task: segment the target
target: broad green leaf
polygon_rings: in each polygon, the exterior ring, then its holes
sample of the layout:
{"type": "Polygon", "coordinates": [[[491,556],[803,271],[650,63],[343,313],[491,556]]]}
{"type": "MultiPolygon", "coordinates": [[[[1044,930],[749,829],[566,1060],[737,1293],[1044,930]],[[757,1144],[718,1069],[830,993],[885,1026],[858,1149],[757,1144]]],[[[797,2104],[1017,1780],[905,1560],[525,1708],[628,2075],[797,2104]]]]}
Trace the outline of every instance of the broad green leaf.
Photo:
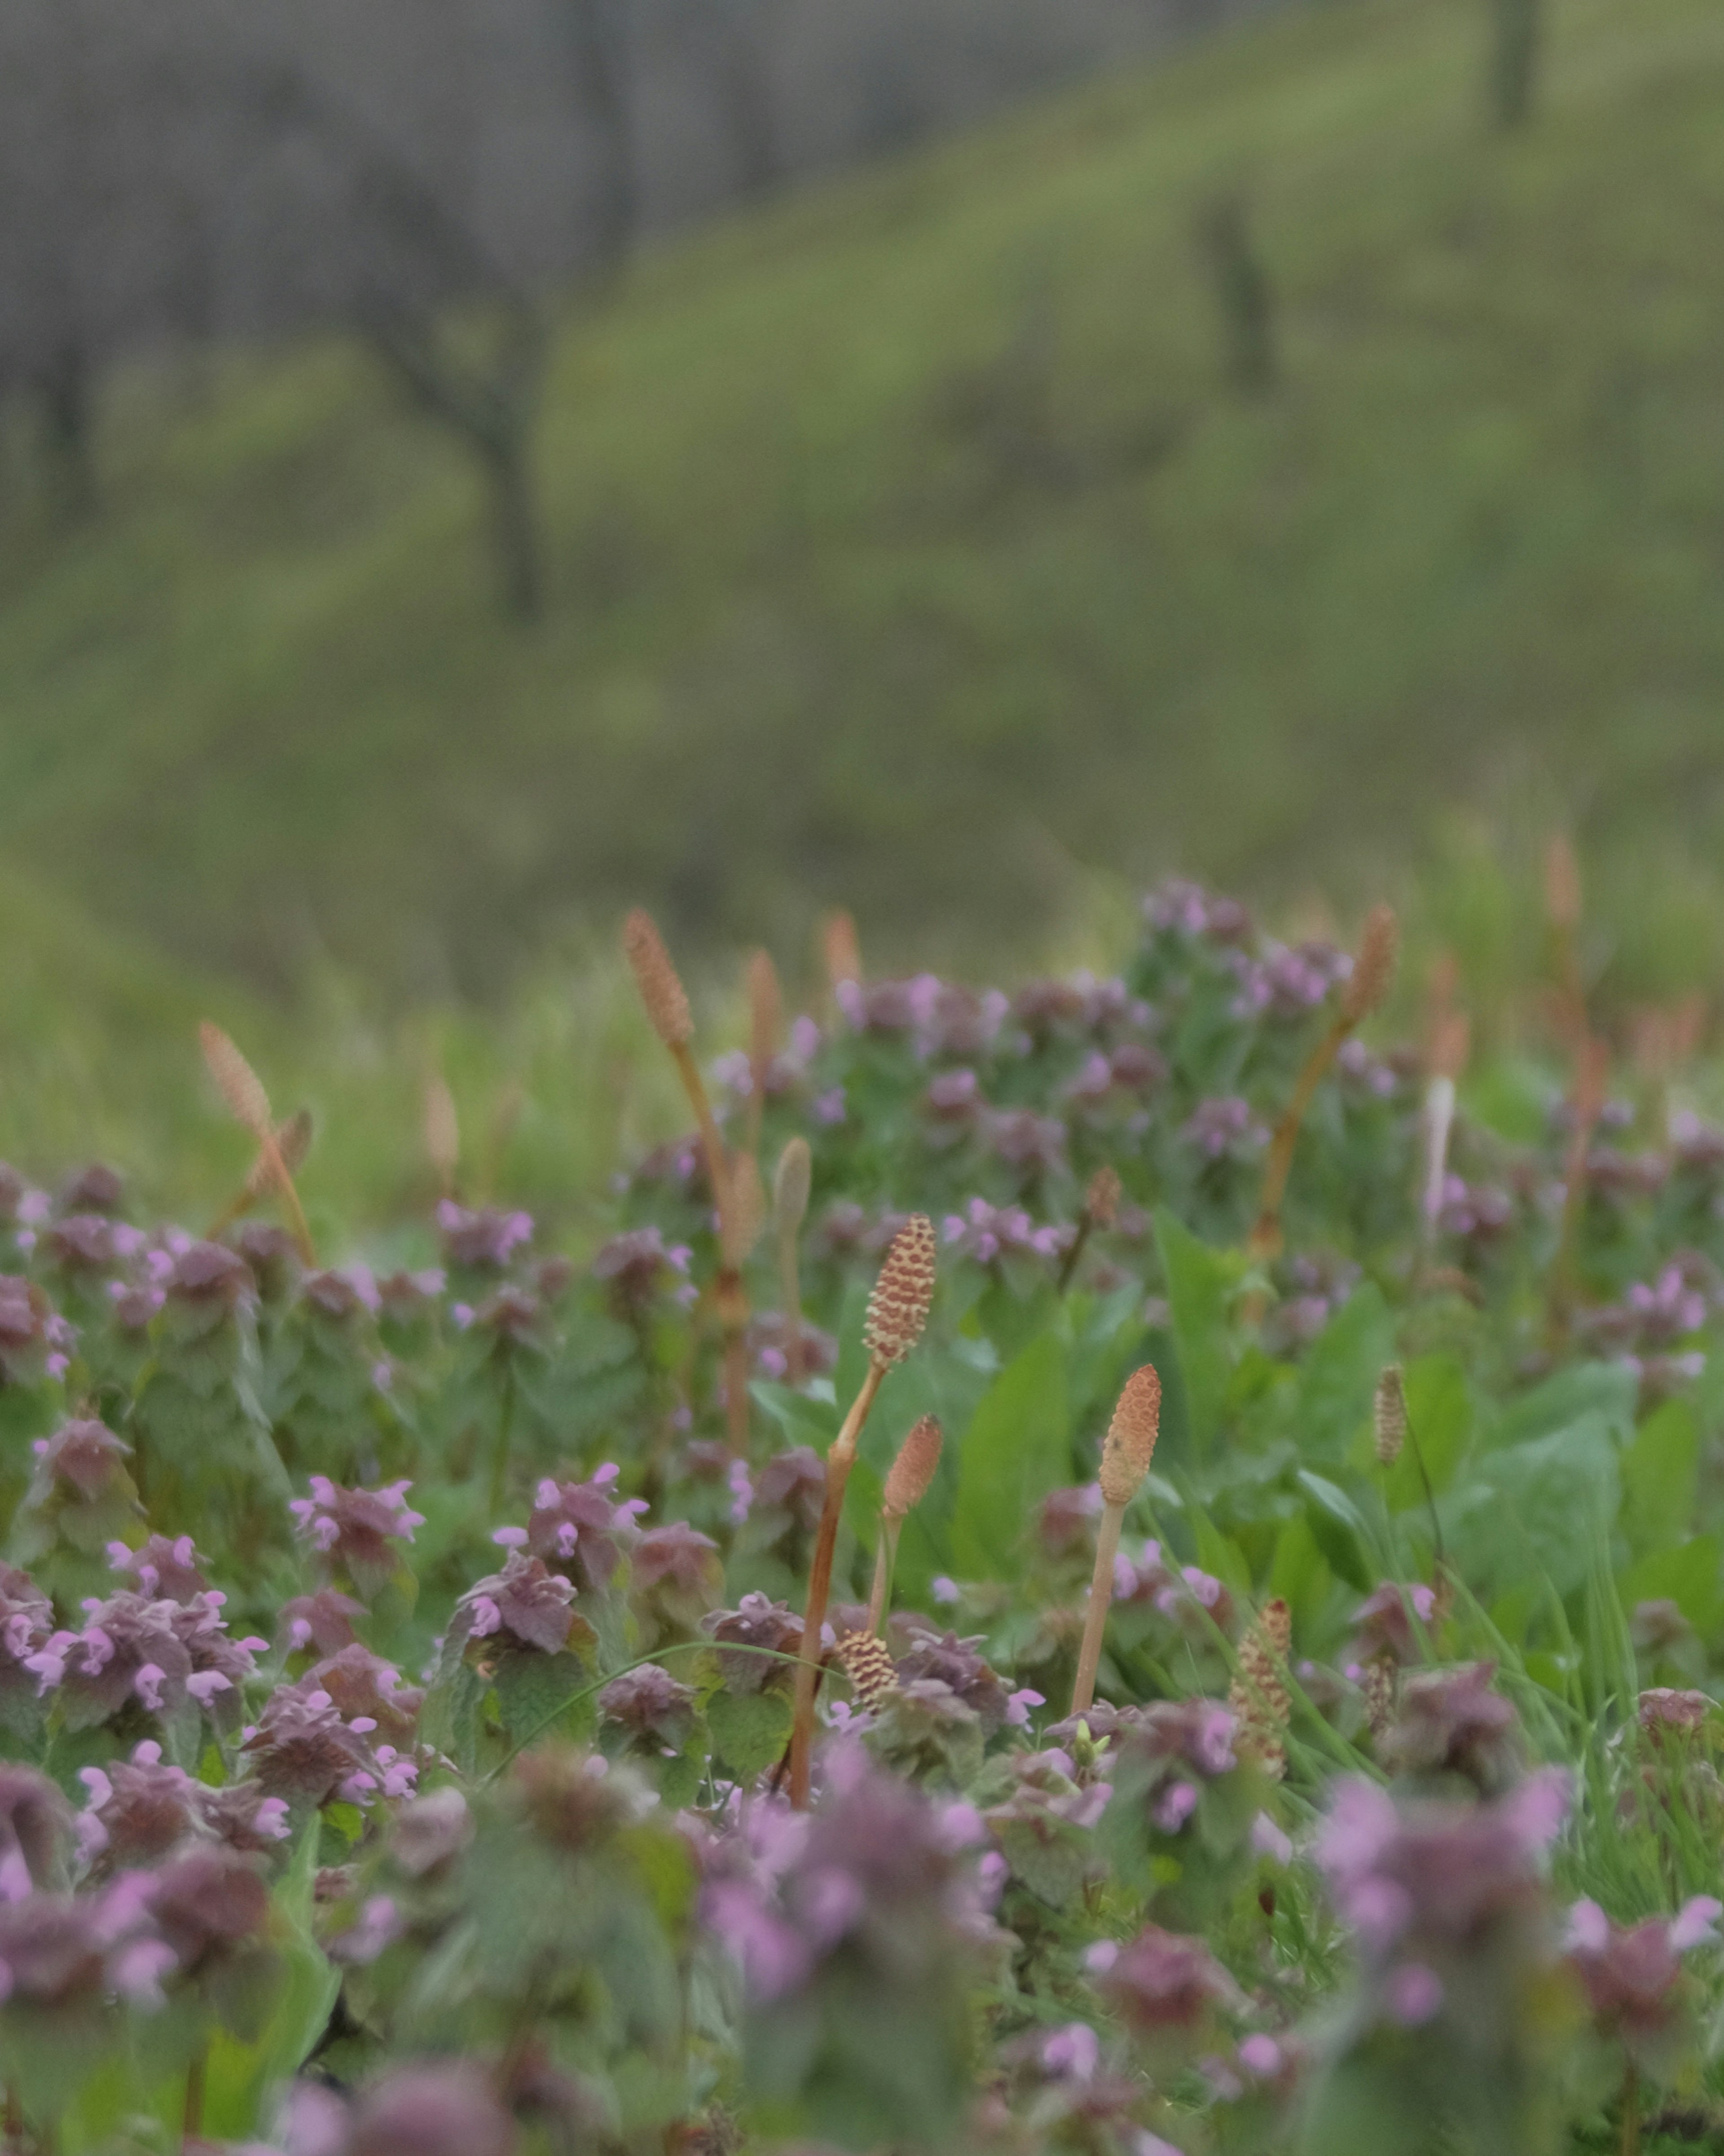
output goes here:
{"type": "Polygon", "coordinates": [[[1425,1504],[1425,1487],[1419,1469],[1421,1458],[1433,1491],[1439,1494],[1453,1483],[1472,1438],[1473,1407],[1465,1372],[1453,1356],[1434,1353],[1411,1362],[1405,1369],[1405,1388],[1410,1437],[1398,1460],[1385,1478],[1385,1496],[1391,1511],[1398,1513],[1425,1504]]]}
{"type": "Polygon", "coordinates": [[[1721,1586],[1721,1563],[1724,1563],[1724,1547],[1717,1535],[1709,1533],[1642,1558],[1619,1575],[1617,1587],[1624,1607],[1630,1614],[1639,1602],[1655,1600],[1672,1600],[1702,1640],[1710,1641],[1724,1618],[1724,1586],[1721,1586]]]}
{"type": "Polygon", "coordinates": [[[1333,1584],[1334,1572],[1321,1551],[1306,1517],[1301,1514],[1285,1522],[1278,1537],[1268,1584],[1268,1595],[1286,1600],[1296,1634],[1306,1635],[1314,1626],[1328,1600],[1333,1584]]]}
{"type": "Polygon", "coordinates": [[[1700,1454],[1700,1430],[1691,1408],[1682,1399],[1670,1399],[1660,1407],[1642,1426],[1623,1455],[1624,1528],[1634,1553],[1639,1557],[1682,1541],[1694,1524],[1700,1454]]]}
{"type": "Polygon", "coordinates": [[[1552,1435],[1482,1455],[1468,1485],[1446,1499],[1442,1508],[1450,1542],[1464,1576],[1486,1594],[1500,1594],[1532,1577],[1547,1578],[1557,1594],[1567,1597],[1584,1582],[1597,1537],[1609,1532],[1619,1498],[1617,1448],[1612,1425],[1602,1414],[1593,1412],[1552,1435]]]}
{"type": "Polygon", "coordinates": [[[1506,1448],[1568,1429],[1588,1415],[1596,1415],[1612,1433],[1624,1441],[1633,1429],[1639,1379],[1632,1370],[1617,1363],[1581,1363],[1558,1371],[1515,1401],[1496,1417],[1485,1435],[1492,1448],[1506,1448]]]}
{"type": "Polygon", "coordinates": [[[1251,1568],[1238,1543],[1220,1532],[1203,1509],[1193,1502],[1188,1503],[1188,1517],[1194,1536],[1198,1564],[1235,1594],[1249,1598],[1251,1591],[1251,1568]]]}
{"type": "Polygon", "coordinates": [[[974,1578],[1015,1577],[1037,1506],[1049,1491],[1070,1481],[1073,1474],[1065,1353],[1057,1337],[1050,1332],[1033,1343],[1007,1366],[979,1402],[961,1441],[958,1488],[951,1532],[954,1560],[962,1575],[974,1578]]]}
{"type": "Polygon", "coordinates": [[[1202,1460],[1213,1445],[1231,1373],[1226,1310],[1234,1271],[1225,1255],[1203,1244],[1165,1207],[1156,1213],[1156,1233],[1167,1287],[1177,1369],[1161,1373],[1167,1385],[1176,1377],[1183,1415],[1172,1419],[1183,1424],[1193,1459],[1202,1460]]]}
{"type": "Polygon", "coordinates": [[[1369,1555],[1370,1539],[1366,1522],[1351,1498],[1337,1484],[1309,1471],[1300,1470],[1296,1479],[1307,1500],[1306,1518],[1316,1544],[1337,1574],[1362,1592],[1368,1592],[1375,1582],[1369,1555]]]}
{"type": "Polygon", "coordinates": [[[1360,1286],[1329,1322],[1308,1353],[1301,1375],[1296,1427],[1301,1457],[1318,1462],[1338,1463],[1345,1459],[1356,1431],[1368,1420],[1375,1388],[1384,1365],[1394,1358],[1395,1321],[1374,1282],[1360,1286]]]}
{"type": "Polygon", "coordinates": [[[793,1712],[790,1700],[780,1691],[764,1691],[744,1696],[720,1691],[707,1703],[707,1718],[715,1744],[733,1775],[745,1783],[772,1765],[780,1758],[790,1737],[793,1712]]]}

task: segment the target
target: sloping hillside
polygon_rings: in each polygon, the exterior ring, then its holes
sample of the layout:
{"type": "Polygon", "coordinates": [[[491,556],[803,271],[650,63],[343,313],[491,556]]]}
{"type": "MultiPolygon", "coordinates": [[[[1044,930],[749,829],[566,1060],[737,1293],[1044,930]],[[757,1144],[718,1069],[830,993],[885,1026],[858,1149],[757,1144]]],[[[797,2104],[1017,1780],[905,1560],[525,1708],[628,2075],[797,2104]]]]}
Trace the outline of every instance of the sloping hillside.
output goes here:
{"type": "Polygon", "coordinates": [[[202,403],[141,381],[115,403],[105,450],[110,500],[92,527],[59,532],[11,489],[0,551],[0,853],[192,961],[284,975],[322,949],[405,986],[495,983],[546,920],[645,895],[690,929],[803,944],[809,901],[845,897],[880,956],[983,952],[1044,917],[1081,865],[1137,875],[1177,863],[1263,891],[1321,880],[1343,899],[1413,852],[1444,801],[1488,798],[1573,813],[1599,855],[1655,829],[1666,862],[1718,834],[1724,593],[1724,13],[1713,0],[1554,0],[1542,112],[1513,140],[1484,126],[1480,0],[1338,0],[1301,10],[902,167],[757,214],[649,261],[615,301],[562,325],[542,449],[554,606],[536,632],[511,629],[491,608],[476,481],[458,453],[346,349],[226,362],[202,403]],[[1280,383],[1260,397],[1229,388],[1198,223],[1220,196],[1241,199],[1276,297],[1280,383]]]}

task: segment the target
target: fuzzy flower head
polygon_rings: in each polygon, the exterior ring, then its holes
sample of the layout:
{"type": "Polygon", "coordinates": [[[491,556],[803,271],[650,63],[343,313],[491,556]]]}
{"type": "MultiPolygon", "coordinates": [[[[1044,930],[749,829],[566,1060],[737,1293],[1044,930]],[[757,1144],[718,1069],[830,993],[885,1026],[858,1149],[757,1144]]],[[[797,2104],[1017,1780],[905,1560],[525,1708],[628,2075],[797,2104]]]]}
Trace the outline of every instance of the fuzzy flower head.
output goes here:
{"type": "Polygon", "coordinates": [[[520,1211],[507,1212],[490,1209],[469,1210],[446,1199],[437,1208],[437,1224],[442,1236],[445,1259],[450,1267],[469,1270],[500,1271],[509,1264],[516,1250],[531,1241],[535,1226],[531,1214],[520,1211]]]}
{"type": "Polygon", "coordinates": [[[469,1643],[492,1642],[496,1648],[520,1647],[555,1655],[567,1644],[577,1621],[573,1609],[574,1590],[568,1580],[549,1571],[542,1560],[515,1552],[502,1572],[482,1579],[459,1599],[455,1622],[469,1643]]]}
{"type": "Polygon", "coordinates": [[[870,1981],[942,1991],[961,1972],[966,1943],[987,1927],[967,1845],[979,1831],[978,1821],[955,1837],[945,1807],[875,1767],[854,1740],[839,1740],[827,1749],[825,1790],[813,1815],[783,1812],[770,1801],[753,1805],[708,1856],[701,1918],[739,1963],[756,2001],[769,2003],[818,1982],[825,1971],[845,1989],[870,1981]]]}
{"type": "Polygon", "coordinates": [[[409,1543],[424,1517],[410,1509],[405,1499],[412,1483],[403,1479],[373,1491],[341,1487],[323,1475],[310,1477],[309,1496],[289,1502],[298,1530],[314,1548],[331,1574],[346,1578],[362,1598],[376,1593],[395,1574],[400,1562],[398,1546],[409,1543]]]}
{"type": "Polygon", "coordinates": [[[1724,1905],[1711,1896],[1689,1899],[1674,1918],[1648,1920],[1630,1927],[1617,1926],[1592,1900],[1581,1900],[1569,1911],[1565,1938],[1567,1964],[1580,1982],[1599,2038],[1620,2042],[1640,2068],[1663,2077],[1678,2066],[1691,2020],[1693,1988],[1682,1966],[1686,1954],[1717,1944],[1717,1926],[1724,1905]]]}
{"type": "Polygon", "coordinates": [[[1542,1768],[1491,1802],[1455,1803],[1425,1799],[1399,1804],[1388,1792],[1359,1779],[1339,1782],[1314,1850],[1338,1914],[1354,1934],[1367,1999],[1378,2015],[1410,2026],[1436,2017],[1449,1997],[1486,1989],[1509,1995],[1517,1980],[1542,1962],[1549,1928],[1546,1858],[1568,1815],[1571,1796],[1568,1776],[1560,1768],[1542,1768]]]}
{"type": "Polygon", "coordinates": [[[610,1585],[637,1537],[634,1523],[639,1501],[619,1501],[614,1493],[620,1471],[608,1463],[585,1482],[544,1477],[538,1481],[524,1545],[528,1553],[569,1580],[580,1590],[599,1592],[610,1585]]]}

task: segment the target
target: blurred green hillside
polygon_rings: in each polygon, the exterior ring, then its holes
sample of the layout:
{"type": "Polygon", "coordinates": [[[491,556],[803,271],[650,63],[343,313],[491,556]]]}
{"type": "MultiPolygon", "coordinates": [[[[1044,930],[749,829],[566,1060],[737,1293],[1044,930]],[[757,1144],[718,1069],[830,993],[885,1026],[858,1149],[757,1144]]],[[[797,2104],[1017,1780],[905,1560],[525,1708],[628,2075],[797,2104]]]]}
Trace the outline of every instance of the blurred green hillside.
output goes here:
{"type": "Polygon", "coordinates": [[[562,322],[541,455],[554,603],[537,630],[511,629],[493,608],[477,480],[460,454],[349,346],[223,359],[203,396],[141,376],[110,407],[98,520],[65,530],[14,484],[0,516],[0,858],[188,964],[280,983],[327,957],[408,994],[500,987],[546,927],[647,896],[690,938],[760,937],[801,952],[814,904],[853,904],[876,957],[989,960],[1083,899],[1086,871],[1136,877],[1178,865],[1271,897],[1321,886],[1345,906],[1419,859],[1444,803],[1484,800],[1511,821],[1570,818],[1606,882],[1694,881],[1720,835],[1724,649],[1724,12],[1715,0],[1553,0],[1539,115],[1511,139],[1485,125],[1482,0],[1342,0],[1303,8],[905,164],[769,208],[654,255],[614,298],[562,322]],[[1282,378],[1266,396],[1231,389],[1198,224],[1221,196],[1241,199],[1276,295],[1282,378]]]}

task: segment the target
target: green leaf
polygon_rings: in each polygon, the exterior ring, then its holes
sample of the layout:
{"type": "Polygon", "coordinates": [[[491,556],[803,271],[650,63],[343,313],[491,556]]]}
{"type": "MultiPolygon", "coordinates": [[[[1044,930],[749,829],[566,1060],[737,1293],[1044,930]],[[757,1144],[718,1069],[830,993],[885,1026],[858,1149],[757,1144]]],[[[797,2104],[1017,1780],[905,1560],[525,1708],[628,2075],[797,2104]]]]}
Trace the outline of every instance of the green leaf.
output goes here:
{"type": "Polygon", "coordinates": [[[1194,1536],[1198,1563],[1235,1594],[1249,1598],[1252,1583],[1251,1567],[1238,1543],[1218,1530],[1209,1515],[1188,1492],[1185,1500],[1187,1518],[1194,1536]]]}
{"type": "Polygon", "coordinates": [[[1296,1633],[1307,1633],[1316,1624],[1329,1599],[1333,1584],[1334,1573],[1321,1551],[1306,1516],[1302,1513],[1286,1522],[1278,1536],[1268,1584],[1268,1595],[1286,1600],[1296,1633]]]}
{"type": "Polygon", "coordinates": [[[1398,1513],[1425,1504],[1425,1491],[1418,1462],[1422,1459],[1433,1492],[1440,1493],[1453,1483],[1473,1435],[1473,1407],[1465,1372],[1455,1357],[1434,1353],[1414,1361],[1405,1368],[1405,1386],[1409,1430],[1417,1444],[1417,1455],[1411,1439],[1386,1478],[1385,1495],[1391,1511],[1398,1513]]]}
{"type": "Polygon", "coordinates": [[[1559,1371],[1516,1400],[1498,1416],[1488,1434],[1488,1443],[1499,1449],[1566,1430],[1588,1415],[1596,1415],[1613,1434],[1625,1441],[1632,1432],[1639,1382],[1633,1371],[1617,1363],[1581,1363],[1559,1371]]]}
{"type": "Polygon", "coordinates": [[[1369,1554],[1370,1538],[1364,1518],[1347,1493],[1333,1482],[1309,1471],[1300,1470],[1296,1478],[1307,1499],[1306,1518],[1316,1547],[1337,1574],[1362,1592],[1369,1592],[1373,1581],[1369,1554]]]}
{"type": "Polygon", "coordinates": [[[1022,1352],[999,1374],[979,1403],[961,1442],[958,1489],[951,1531],[954,1560],[962,1573],[972,1578],[1014,1577],[1021,1568],[1022,1550],[1037,1507],[1049,1491],[1069,1481],[1073,1472],[1064,1349],[1056,1337],[1048,1333],[1022,1352]]]}
{"type": "Polygon", "coordinates": [[[1542,1574],[1561,1597],[1573,1593],[1586,1578],[1596,1537],[1614,1520],[1619,1496],[1617,1450],[1612,1427],[1602,1414],[1588,1413],[1568,1429],[1482,1456],[1466,1486],[1444,1501],[1443,1510],[1462,1573],[1491,1595],[1542,1574]]]}
{"type": "Polygon", "coordinates": [[[1395,1321],[1374,1282],[1360,1286],[1329,1322],[1306,1355],[1301,1378],[1296,1425],[1301,1456],[1314,1460],[1337,1464],[1346,1458],[1355,1432],[1368,1420],[1375,1388],[1383,1368],[1394,1356],[1395,1321]]]}
{"type": "Polygon", "coordinates": [[[1650,1600],[1673,1600],[1702,1640],[1710,1641],[1724,1618],[1724,1589],[1721,1589],[1721,1563],[1724,1563],[1724,1546],[1716,1534],[1706,1534],[1642,1558],[1619,1575],[1618,1590],[1624,1609],[1631,1614],[1636,1604],[1650,1600]]]}
{"type": "Polygon", "coordinates": [[[1669,1399],[1642,1426],[1623,1455],[1621,1466],[1624,1497],[1623,1524],[1632,1549],[1638,1557],[1680,1542],[1693,1527],[1696,1500],[1701,1438],[1694,1411],[1685,1400],[1669,1399]]]}
{"type": "Polygon", "coordinates": [[[569,1721],[568,1711],[591,1681],[586,1666],[577,1656],[566,1651],[549,1656],[531,1648],[511,1650],[499,1659],[494,1685],[505,1729],[511,1743],[516,1745],[569,1721]]]}
{"type": "Polygon", "coordinates": [[[790,1737],[793,1713],[790,1700],[782,1693],[765,1691],[744,1696],[721,1691],[707,1704],[707,1719],[716,1748],[735,1778],[745,1782],[773,1765],[782,1753],[790,1737]]]}
{"type": "Polygon", "coordinates": [[[1156,1235],[1167,1286],[1177,1372],[1162,1371],[1164,1383],[1177,1373],[1183,1424],[1194,1458],[1202,1459],[1210,1449],[1218,1430],[1230,1373],[1226,1309],[1234,1270],[1225,1256],[1205,1245],[1163,1207],[1155,1214],[1156,1235]]]}

